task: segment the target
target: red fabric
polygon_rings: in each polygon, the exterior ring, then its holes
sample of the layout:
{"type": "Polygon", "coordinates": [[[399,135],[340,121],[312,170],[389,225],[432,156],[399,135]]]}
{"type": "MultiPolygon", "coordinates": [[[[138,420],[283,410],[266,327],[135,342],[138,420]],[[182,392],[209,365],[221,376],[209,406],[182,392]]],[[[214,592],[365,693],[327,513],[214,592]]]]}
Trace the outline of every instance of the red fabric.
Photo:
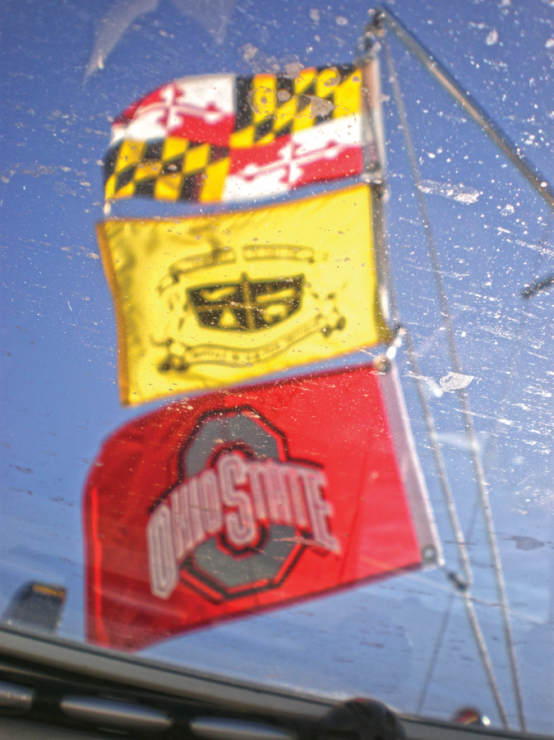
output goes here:
{"type": "Polygon", "coordinates": [[[229,138],[234,128],[235,122],[235,113],[220,111],[214,103],[201,107],[186,104],[186,100],[182,100],[178,84],[170,83],[151,92],[125,109],[112,123],[112,134],[125,129],[129,124],[142,120],[147,121],[159,128],[158,133],[154,138],[177,137],[196,142],[206,142],[216,146],[229,147],[229,138]]]}
{"type": "MultiPolygon", "coordinates": [[[[243,614],[343,587],[365,579],[420,565],[420,554],[389,431],[377,373],[369,366],[353,370],[317,375],[247,388],[222,391],[175,403],[128,423],[105,442],[87,481],[84,497],[86,562],[87,637],[92,643],[132,651],[177,633],[235,615],[243,614]],[[245,408],[249,419],[275,431],[280,460],[276,464],[305,465],[325,476],[322,496],[333,509],[325,515],[335,549],[308,542],[297,546],[296,554],[277,584],[242,594],[220,595],[185,572],[168,597],[153,596],[148,556],[147,526],[154,513],[171,501],[171,493],[183,478],[183,451],[198,439],[200,418],[214,419],[213,412],[219,409],[221,418],[245,408]]],[[[237,560],[250,557],[246,551],[237,560]]]]}
{"type": "MultiPolygon", "coordinates": [[[[268,144],[247,148],[230,150],[230,175],[238,175],[246,181],[250,181],[261,175],[269,174],[273,171],[283,171],[281,181],[286,182],[291,189],[314,182],[327,180],[359,174],[364,168],[363,156],[361,146],[343,146],[338,148],[335,154],[333,150],[338,144],[331,138],[317,153],[309,152],[307,156],[302,152],[303,146],[296,141],[294,135],[285,135],[268,144]]],[[[316,133],[318,129],[310,129],[316,133]]]]}

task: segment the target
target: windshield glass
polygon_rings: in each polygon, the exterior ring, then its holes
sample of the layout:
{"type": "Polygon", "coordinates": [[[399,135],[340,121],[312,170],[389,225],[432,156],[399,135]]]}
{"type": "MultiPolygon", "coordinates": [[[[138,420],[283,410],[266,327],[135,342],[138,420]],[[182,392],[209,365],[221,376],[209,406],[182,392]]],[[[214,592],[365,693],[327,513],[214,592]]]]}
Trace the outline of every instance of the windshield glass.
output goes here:
{"type": "Polygon", "coordinates": [[[375,14],[365,3],[115,0],[92,3],[7,2],[2,33],[4,128],[0,190],[2,233],[2,453],[0,614],[3,624],[164,661],[168,664],[335,699],[367,695],[406,713],[447,719],[473,707],[494,726],[545,733],[554,730],[554,581],[552,436],[554,235],[548,183],[554,183],[553,126],[554,4],[548,0],[395,1],[390,9],[471,95],[545,179],[535,190],[488,135],[419,62],[387,22],[363,37],[375,14]]]}

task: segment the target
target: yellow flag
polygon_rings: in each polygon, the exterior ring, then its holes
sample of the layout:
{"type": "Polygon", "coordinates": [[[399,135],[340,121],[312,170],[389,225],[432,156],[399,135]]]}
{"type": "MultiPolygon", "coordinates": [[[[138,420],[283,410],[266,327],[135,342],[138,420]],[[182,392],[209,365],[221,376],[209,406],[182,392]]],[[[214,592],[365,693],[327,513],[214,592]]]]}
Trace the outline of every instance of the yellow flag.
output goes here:
{"type": "Polygon", "coordinates": [[[103,261],[114,298],[118,322],[120,391],[123,404],[137,404],[161,397],[240,383],[282,370],[338,356],[387,340],[389,335],[378,305],[373,239],[371,190],[365,184],[307,199],[245,211],[187,218],[109,220],[98,225],[98,235],[103,261]]]}

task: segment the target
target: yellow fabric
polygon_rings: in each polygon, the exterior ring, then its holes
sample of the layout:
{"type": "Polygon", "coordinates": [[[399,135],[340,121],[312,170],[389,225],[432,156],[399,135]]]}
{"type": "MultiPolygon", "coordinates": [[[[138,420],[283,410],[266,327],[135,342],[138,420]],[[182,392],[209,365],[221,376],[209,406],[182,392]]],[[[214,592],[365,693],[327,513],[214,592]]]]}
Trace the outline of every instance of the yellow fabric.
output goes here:
{"type": "Polygon", "coordinates": [[[191,145],[188,140],[174,137],[169,137],[164,140],[160,159],[143,159],[146,153],[147,143],[129,140],[124,141],[117,155],[113,174],[108,178],[105,189],[106,199],[132,198],[137,194],[137,186],[146,181],[151,181],[154,199],[176,201],[180,199],[183,182],[186,176],[194,174],[201,175],[197,196],[199,202],[220,201],[230,163],[229,155],[212,163],[212,147],[209,143],[191,145]],[[124,185],[118,180],[118,176],[128,176],[124,185]]]}
{"type": "MultiPolygon", "coordinates": [[[[307,68],[302,70],[301,70],[297,76],[294,80],[294,90],[296,94],[303,94],[317,77],[317,68],[307,68]]],[[[325,74],[327,70],[325,68],[324,72],[325,74]]]]}
{"type": "Polygon", "coordinates": [[[199,200],[202,202],[211,202],[221,200],[221,196],[230,165],[230,158],[227,157],[207,166],[205,172],[205,178],[202,187],[199,200]]]}
{"type": "Polygon", "coordinates": [[[360,112],[361,104],[361,80],[362,76],[360,70],[356,70],[341,84],[336,84],[336,78],[323,81],[318,88],[318,95],[324,96],[326,88],[330,86],[333,91],[333,98],[335,107],[333,111],[333,118],[337,118],[354,114],[360,112]]]}
{"type": "Polygon", "coordinates": [[[121,146],[115,168],[115,172],[118,173],[131,166],[138,164],[141,160],[146,148],[146,142],[141,141],[125,140],[121,146]]]}
{"type": "Polygon", "coordinates": [[[211,148],[210,144],[205,143],[188,150],[184,164],[183,171],[186,175],[195,172],[205,169],[209,162],[211,148]]]}
{"type": "Polygon", "coordinates": [[[136,168],[134,178],[136,182],[139,182],[146,179],[151,179],[158,176],[160,174],[162,167],[161,162],[157,161],[141,161],[136,168]]]}
{"type": "Polygon", "coordinates": [[[168,162],[185,154],[189,146],[189,140],[178,137],[167,137],[163,143],[162,161],[168,162]]]}
{"type": "Polygon", "coordinates": [[[254,140],[255,128],[253,124],[249,126],[241,129],[231,134],[230,139],[230,144],[231,148],[251,148],[254,144],[254,140]]]}
{"type": "Polygon", "coordinates": [[[178,199],[181,189],[182,183],[184,176],[180,173],[172,173],[174,174],[163,175],[157,178],[154,187],[154,198],[161,200],[166,200],[170,201],[178,199]]]}
{"type": "Polygon", "coordinates": [[[260,74],[255,76],[253,80],[251,103],[250,103],[253,115],[253,121],[255,125],[270,116],[274,115],[277,105],[276,90],[276,79],[275,75],[260,74]]]}
{"type": "Polygon", "coordinates": [[[286,126],[290,125],[290,132],[295,133],[317,125],[320,112],[330,113],[333,119],[358,114],[362,111],[361,96],[361,71],[355,68],[350,75],[342,80],[337,68],[329,67],[318,70],[314,68],[303,69],[292,82],[293,93],[289,99],[279,100],[277,89],[277,76],[265,74],[255,75],[252,79],[250,94],[250,102],[251,114],[249,123],[231,135],[230,140],[231,149],[249,148],[253,146],[262,146],[275,141],[278,133],[286,126]],[[258,136],[258,129],[270,123],[270,129],[262,136],[258,136]],[[329,108],[320,105],[326,101],[329,103],[329,108]]]}
{"type": "Polygon", "coordinates": [[[319,196],[260,209],[216,215],[158,220],[110,220],[97,226],[103,261],[115,301],[119,332],[119,372],[122,403],[138,404],[169,395],[231,385],[289,368],[341,355],[388,339],[388,332],[378,306],[370,188],[362,185],[319,196]]]}

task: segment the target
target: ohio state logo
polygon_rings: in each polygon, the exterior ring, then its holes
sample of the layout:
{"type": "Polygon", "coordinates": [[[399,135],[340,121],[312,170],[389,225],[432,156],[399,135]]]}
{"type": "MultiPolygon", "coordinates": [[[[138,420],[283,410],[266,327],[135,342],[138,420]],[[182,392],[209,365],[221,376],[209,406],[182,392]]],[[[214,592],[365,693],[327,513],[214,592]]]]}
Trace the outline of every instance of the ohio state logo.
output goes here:
{"type": "Polygon", "coordinates": [[[167,492],[152,512],[146,528],[151,592],[158,597],[166,600],[182,581],[213,601],[220,601],[276,587],[284,581],[307,546],[323,555],[327,552],[340,553],[340,546],[331,529],[332,507],[325,497],[327,481],[323,468],[316,464],[289,458],[285,436],[250,406],[237,409],[216,411],[204,415],[183,448],[180,461],[182,470],[181,481],[167,492]]]}

